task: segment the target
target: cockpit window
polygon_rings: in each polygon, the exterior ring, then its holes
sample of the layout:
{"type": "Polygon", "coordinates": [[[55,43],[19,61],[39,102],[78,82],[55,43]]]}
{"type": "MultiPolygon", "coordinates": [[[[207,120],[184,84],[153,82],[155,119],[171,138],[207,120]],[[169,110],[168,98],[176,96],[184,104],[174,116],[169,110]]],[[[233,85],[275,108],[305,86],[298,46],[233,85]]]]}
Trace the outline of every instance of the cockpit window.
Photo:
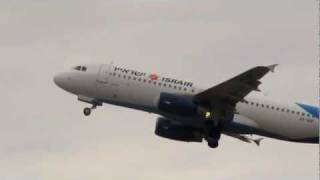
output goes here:
{"type": "Polygon", "coordinates": [[[81,66],[77,66],[73,68],[76,70],[80,70],[79,71],[81,70],[81,66]]]}
{"type": "Polygon", "coordinates": [[[83,66],[77,66],[72,69],[74,69],[80,71],[87,71],[87,67],[83,66]]]}

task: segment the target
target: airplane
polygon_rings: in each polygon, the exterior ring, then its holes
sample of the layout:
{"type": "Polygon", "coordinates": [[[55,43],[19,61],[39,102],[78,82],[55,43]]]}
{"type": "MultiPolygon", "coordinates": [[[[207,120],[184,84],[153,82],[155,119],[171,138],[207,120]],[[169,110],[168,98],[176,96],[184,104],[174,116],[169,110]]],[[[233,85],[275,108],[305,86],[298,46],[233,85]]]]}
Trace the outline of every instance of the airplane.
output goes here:
{"type": "Polygon", "coordinates": [[[262,138],[254,139],[248,136],[256,135],[291,142],[319,144],[319,107],[309,105],[301,103],[294,103],[288,104],[275,102],[259,97],[247,96],[253,91],[259,91],[260,79],[270,72],[274,72],[277,65],[255,67],[228,80],[210,88],[202,88],[197,86],[192,82],[177,79],[159,75],[155,73],[147,73],[114,65],[110,64],[97,64],[79,65],[66,72],[60,73],[54,77],[55,84],[64,90],[77,96],[78,100],[93,105],[83,109],[84,116],[89,116],[94,109],[105,104],[110,104],[143,111],[160,115],[156,123],[155,134],[161,137],[173,140],[187,142],[199,142],[207,141],[209,148],[217,148],[222,134],[235,138],[248,143],[254,143],[259,146],[262,138]]]}

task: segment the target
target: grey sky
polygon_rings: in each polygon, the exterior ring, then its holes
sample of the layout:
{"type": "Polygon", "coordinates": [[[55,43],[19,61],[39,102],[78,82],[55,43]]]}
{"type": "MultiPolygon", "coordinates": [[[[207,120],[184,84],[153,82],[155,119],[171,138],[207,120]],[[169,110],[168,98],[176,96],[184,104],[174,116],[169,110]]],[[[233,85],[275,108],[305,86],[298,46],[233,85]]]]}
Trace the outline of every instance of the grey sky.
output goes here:
{"type": "Polygon", "coordinates": [[[138,179],[168,180],[173,179],[220,179],[224,180],[243,179],[305,179],[309,180],[318,179],[319,153],[318,146],[289,143],[265,138],[260,148],[226,137],[222,137],[221,146],[216,150],[208,149],[206,144],[190,144],[171,141],[154,136],[155,115],[121,108],[108,105],[98,109],[89,119],[82,116],[82,108],[87,105],[76,101],[76,97],[62,91],[53,84],[52,78],[56,73],[67,70],[72,66],[83,63],[105,63],[113,61],[117,64],[148,72],[156,72],[183,79],[194,81],[201,85],[212,86],[256,65],[281,64],[276,72],[263,79],[262,91],[259,95],[280,101],[291,102],[300,101],[317,105],[318,93],[318,5],[316,1],[284,0],[255,1],[251,0],[239,1],[144,0],[84,1],[48,0],[44,1],[28,0],[23,1],[11,0],[0,0],[0,55],[1,107],[2,117],[0,121],[0,179],[11,180],[27,180],[138,179]]]}

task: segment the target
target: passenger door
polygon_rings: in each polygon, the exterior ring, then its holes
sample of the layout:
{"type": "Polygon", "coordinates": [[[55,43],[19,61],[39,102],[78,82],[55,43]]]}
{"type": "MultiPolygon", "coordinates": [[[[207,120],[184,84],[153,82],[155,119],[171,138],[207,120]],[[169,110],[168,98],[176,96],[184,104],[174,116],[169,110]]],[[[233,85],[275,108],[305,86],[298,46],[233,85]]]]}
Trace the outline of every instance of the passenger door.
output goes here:
{"type": "Polygon", "coordinates": [[[112,73],[112,66],[106,65],[101,65],[99,68],[99,72],[97,76],[97,87],[98,97],[102,98],[103,99],[109,99],[112,95],[112,90],[111,86],[112,76],[110,76],[110,73],[112,73]]]}
{"type": "Polygon", "coordinates": [[[109,73],[111,73],[111,69],[112,67],[108,65],[101,65],[99,71],[99,73],[97,77],[97,82],[101,84],[108,84],[109,77],[109,73]]]}

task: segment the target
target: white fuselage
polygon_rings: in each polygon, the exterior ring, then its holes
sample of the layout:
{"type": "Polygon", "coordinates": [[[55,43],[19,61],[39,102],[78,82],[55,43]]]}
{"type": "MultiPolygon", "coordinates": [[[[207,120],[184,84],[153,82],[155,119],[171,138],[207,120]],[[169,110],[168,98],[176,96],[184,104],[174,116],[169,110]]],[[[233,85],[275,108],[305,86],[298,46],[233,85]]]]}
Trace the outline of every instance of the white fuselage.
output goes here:
{"type": "MultiPolygon", "coordinates": [[[[163,113],[158,111],[158,101],[161,93],[165,92],[174,94],[193,95],[203,91],[205,89],[197,87],[192,83],[159,76],[155,74],[148,74],[128,69],[120,68],[109,65],[87,65],[85,71],[73,70],[69,72],[59,75],[55,80],[58,85],[64,89],[81,97],[88,97],[90,102],[90,99],[103,102],[159,114],[165,116],[163,113]]],[[[274,138],[292,141],[303,142],[306,140],[319,137],[319,115],[312,114],[304,109],[298,104],[281,104],[259,98],[251,98],[247,97],[245,101],[241,102],[236,105],[236,112],[233,123],[233,127],[226,131],[248,134],[257,134],[274,138]]],[[[184,121],[196,122],[196,119],[181,118],[176,117],[177,120],[184,121]]]]}

